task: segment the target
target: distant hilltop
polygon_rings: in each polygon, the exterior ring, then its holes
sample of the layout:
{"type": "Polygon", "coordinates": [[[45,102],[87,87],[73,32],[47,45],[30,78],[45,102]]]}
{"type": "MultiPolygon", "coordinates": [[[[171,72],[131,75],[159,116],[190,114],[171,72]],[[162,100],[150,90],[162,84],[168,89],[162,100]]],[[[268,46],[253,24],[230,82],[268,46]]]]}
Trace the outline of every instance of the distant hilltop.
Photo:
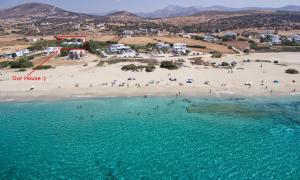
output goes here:
{"type": "Polygon", "coordinates": [[[273,8],[251,7],[237,8],[233,8],[222,6],[213,6],[207,7],[197,6],[183,7],[174,5],[170,5],[164,8],[151,12],[146,13],[144,12],[135,13],[124,11],[113,10],[107,13],[102,13],[104,12],[86,14],[67,11],[55,6],[43,3],[26,3],[8,9],[0,10],[0,18],[17,18],[30,16],[47,17],[74,17],[72,18],[81,17],[95,17],[93,16],[102,17],[106,17],[107,19],[126,18],[132,18],[135,20],[139,20],[145,18],[163,18],[176,17],[191,16],[196,15],[200,13],[212,11],[221,12],[232,12],[255,11],[272,11],[274,12],[279,11],[300,12],[300,6],[292,5],[285,6],[278,8],[273,8]]]}
{"type": "Polygon", "coordinates": [[[203,7],[194,6],[190,7],[170,6],[164,9],[155,11],[156,12],[146,14],[127,12],[129,11],[111,11],[110,13],[101,15],[80,13],[68,11],[52,5],[41,3],[27,3],[0,11],[0,19],[2,22],[0,29],[10,31],[12,23],[15,25],[14,33],[28,35],[40,35],[75,32],[81,29],[90,32],[94,32],[97,28],[101,27],[111,32],[118,33],[126,28],[133,30],[140,28],[150,28],[174,33],[183,32],[189,33],[204,32],[211,32],[251,28],[282,29],[289,30],[300,29],[300,6],[287,6],[279,8],[258,8],[254,7],[242,8],[229,8],[221,6],[203,7]],[[10,18],[10,22],[5,20],[10,18]]]}

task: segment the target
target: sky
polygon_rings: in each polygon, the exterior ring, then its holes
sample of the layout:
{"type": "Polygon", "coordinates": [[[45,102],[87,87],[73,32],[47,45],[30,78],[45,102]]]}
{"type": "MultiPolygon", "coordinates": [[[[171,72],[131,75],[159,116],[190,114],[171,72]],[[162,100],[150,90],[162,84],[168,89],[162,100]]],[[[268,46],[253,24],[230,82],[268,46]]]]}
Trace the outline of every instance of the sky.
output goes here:
{"type": "Polygon", "coordinates": [[[17,5],[28,2],[40,2],[49,4],[54,5],[63,9],[71,11],[87,13],[97,13],[106,12],[114,10],[126,10],[132,12],[150,12],[159,9],[161,9],[169,5],[190,6],[206,6],[219,5],[231,7],[279,7],[287,5],[300,5],[300,0],[30,0],[0,0],[0,9],[8,8],[17,5]]]}

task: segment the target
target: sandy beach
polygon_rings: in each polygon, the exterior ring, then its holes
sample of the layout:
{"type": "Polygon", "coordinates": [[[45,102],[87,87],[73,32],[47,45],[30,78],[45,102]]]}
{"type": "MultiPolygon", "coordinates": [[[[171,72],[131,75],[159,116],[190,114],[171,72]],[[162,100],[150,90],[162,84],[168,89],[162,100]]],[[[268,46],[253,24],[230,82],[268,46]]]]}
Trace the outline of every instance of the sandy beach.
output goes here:
{"type": "Polygon", "coordinates": [[[220,63],[224,61],[229,62],[235,61],[238,64],[232,70],[219,68],[192,65],[188,59],[190,57],[159,58],[156,60],[173,60],[180,58],[185,60],[184,66],[177,70],[171,70],[163,69],[157,66],[154,72],[140,72],[122,71],[121,67],[129,63],[105,64],[101,67],[97,66],[98,62],[93,61],[98,57],[91,55],[87,58],[76,63],[72,62],[69,65],[65,63],[60,64],[58,59],[51,60],[48,64],[58,65],[54,69],[36,71],[31,75],[37,77],[43,77],[45,81],[36,81],[12,80],[12,76],[26,76],[30,70],[23,72],[16,72],[13,70],[5,69],[1,70],[0,93],[0,98],[2,101],[17,100],[52,99],[83,97],[124,96],[142,96],[146,95],[165,96],[173,96],[177,95],[186,96],[291,96],[300,95],[300,74],[286,74],[285,69],[295,69],[300,70],[300,53],[255,53],[257,54],[243,55],[228,54],[219,59],[214,59],[207,55],[202,55],[204,61],[220,63]],[[273,62],[256,62],[257,59],[264,60],[268,60],[273,62]],[[193,83],[187,83],[187,79],[192,79],[193,83]],[[273,63],[274,60],[279,60],[278,64],[273,63]],[[244,62],[244,60],[250,60],[250,62],[244,62]],[[170,79],[176,79],[176,81],[170,81],[170,79]]]}

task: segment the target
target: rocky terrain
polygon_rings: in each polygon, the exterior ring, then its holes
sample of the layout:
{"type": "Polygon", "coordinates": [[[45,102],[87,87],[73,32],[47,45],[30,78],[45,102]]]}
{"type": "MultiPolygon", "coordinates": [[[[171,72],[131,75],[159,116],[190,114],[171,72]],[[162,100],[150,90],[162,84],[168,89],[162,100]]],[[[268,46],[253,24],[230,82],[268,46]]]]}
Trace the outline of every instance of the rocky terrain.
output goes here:
{"type": "Polygon", "coordinates": [[[91,22],[95,24],[109,22],[117,22],[124,23],[128,26],[140,27],[142,26],[167,28],[167,30],[173,30],[177,32],[183,30],[186,32],[210,32],[215,29],[227,30],[231,30],[247,28],[260,28],[283,29],[300,29],[300,12],[298,12],[298,6],[288,6],[281,8],[264,10],[256,8],[233,9],[221,7],[202,8],[196,7],[178,11],[175,15],[169,11],[176,11],[179,7],[170,6],[169,8],[164,11],[169,15],[163,15],[161,11],[156,13],[160,16],[176,16],[177,17],[163,18],[159,18],[153,19],[153,15],[151,18],[142,17],[127,11],[115,11],[110,14],[101,16],[85,14],[67,11],[51,5],[39,3],[26,3],[9,9],[1,10],[0,13],[0,20],[4,28],[7,27],[14,29],[22,34],[27,33],[35,34],[38,33],[41,35],[46,34],[52,34],[54,30],[58,33],[74,31],[74,26],[79,25],[86,24],[86,22],[91,22]],[[8,19],[11,24],[7,25],[8,19]]]}

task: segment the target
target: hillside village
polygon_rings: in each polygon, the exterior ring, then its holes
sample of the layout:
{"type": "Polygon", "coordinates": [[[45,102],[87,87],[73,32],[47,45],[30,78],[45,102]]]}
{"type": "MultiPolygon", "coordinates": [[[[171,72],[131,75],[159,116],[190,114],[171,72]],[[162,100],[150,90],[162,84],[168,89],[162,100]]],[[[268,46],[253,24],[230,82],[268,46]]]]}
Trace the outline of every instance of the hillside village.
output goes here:
{"type": "MultiPolygon", "coordinates": [[[[216,12],[214,11],[199,13],[192,16],[155,19],[140,17],[134,14],[124,11],[117,12],[104,16],[98,16],[69,12],[50,5],[37,3],[29,3],[5,10],[0,11],[0,36],[3,40],[12,38],[16,46],[20,43],[22,46],[13,49],[7,48],[2,48],[0,55],[1,58],[12,59],[25,56],[35,55],[42,52],[49,55],[49,50],[55,47],[44,47],[37,52],[30,51],[30,46],[43,41],[47,37],[51,41],[56,39],[52,36],[61,35],[84,35],[93,40],[109,44],[123,44],[128,47],[139,46],[140,49],[151,51],[148,47],[160,47],[161,42],[167,44],[162,49],[165,51],[170,51],[176,55],[187,54],[185,51],[173,49],[182,49],[178,45],[189,48],[197,53],[210,53],[214,52],[225,53],[277,52],[284,51],[299,51],[300,31],[298,27],[299,23],[295,17],[300,13],[294,12],[294,18],[288,18],[292,12],[271,12],[277,16],[282,16],[282,18],[276,18],[273,24],[269,24],[269,19],[265,17],[265,12],[261,11],[227,12],[216,12]],[[224,24],[222,21],[240,20],[242,23],[246,17],[255,17],[261,14],[260,21],[265,21],[266,26],[257,26],[251,23],[251,28],[240,23],[237,27],[226,26],[225,28],[216,24],[224,24]],[[200,30],[193,26],[201,25],[209,28],[206,23],[215,24],[211,29],[200,30]],[[287,27],[281,22],[279,26],[279,21],[289,22],[287,27]],[[181,25],[176,24],[183,20],[181,25]],[[26,12],[31,8],[30,13],[26,12]],[[218,18],[214,19],[216,14],[218,18]]],[[[130,51],[124,51],[117,54],[128,53],[130,51]]],[[[131,51],[130,57],[133,57],[134,51],[131,51]]],[[[160,51],[162,48],[155,48],[160,51]]],[[[225,24],[233,24],[227,22],[225,24]]]]}
{"type": "MultiPolygon", "coordinates": [[[[257,32],[245,31],[241,33],[237,33],[233,31],[227,31],[227,32],[203,34],[185,33],[180,33],[172,35],[171,34],[159,36],[159,30],[147,29],[140,29],[135,31],[129,30],[124,30],[117,34],[113,34],[111,40],[105,41],[105,37],[109,37],[109,35],[100,35],[104,40],[99,40],[98,42],[111,46],[106,49],[102,49],[101,54],[118,54],[118,57],[138,57],[138,53],[131,48],[145,49],[147,53],[153,53],[153,51],[162,54],[169,52],[176,56],[187,55],[192,52],[190,48],[195,49],[192,53],[212,53],[218,50],[212,48],[209,52],[205,44],[213,45],[215,44],[221,46],[224,50],[229,49],[233,49],[235,53],[248,53],[258,51],[277,51],[281,48],[291,48],[291,51],[296,51],[300,46],[300,34],[284,35],[280,35],[274,31],[270,30],[263,31],[259,33],[257,32]],[[140,43],[137,48],[134,44],[130,44],[131,39],[141,40],[144,39],[148,39],[149,43],[147,41],[140,43]],[[172,43],[169,41],[159,40],[159,37],[165,37],[177,39],[181,38],[183,42],[179,40],[172,43]],[[119,42],[114,40],[119,39],[119,42]],[[158,33],[156,35],[152,32],[158,33]],[[149,41],[149,39],[153,41],[149,41]]],[[[14,51],[9,50],[0,54],[0,58],[13,59],[28,56],[43,54],[49,55],[58,49],[54,46],[43,47],[43,49],[36,50],[31,47],[42,42],[45,43],[47,42],[41,38],[36,38],[34,36],[25,38],[28,43],[28,48],[21,49],[14,51]]],[[[83,42],[63,42],[62,45],[69,46],[83,46],[83,42]]],[[[105,27],[105,23],[101,27],[105,27]]]]}

